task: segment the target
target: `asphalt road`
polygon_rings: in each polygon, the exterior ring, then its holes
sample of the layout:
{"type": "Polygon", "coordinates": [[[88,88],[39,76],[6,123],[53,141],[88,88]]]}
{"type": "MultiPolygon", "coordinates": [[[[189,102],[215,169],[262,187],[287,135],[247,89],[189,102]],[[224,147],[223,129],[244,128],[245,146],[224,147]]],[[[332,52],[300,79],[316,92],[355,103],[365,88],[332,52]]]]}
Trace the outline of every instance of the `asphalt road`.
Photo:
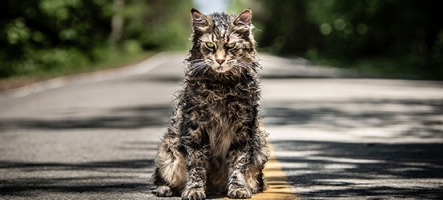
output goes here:
{"type": "MultiPolygon", "coordinates": [[[[326,69],[313,66],[301,59],[287,59],[263,54],[262,109],[265,124],[270,134],[269,138],[289,182],[301,199],[443,199],[443,82],[351,78],[351,74],[335,69],[326,69]]],[[[138,65],[117,70],[91,74],[75,78],[62,78],[20,89],[0,96],[0,199],[157,199],[152,195],[153,184],[149,181],[154,168],[153,162],[160,139],[166,129],[166,123],[174,104],[174,94],[181,86],[184,53],[163,53],[138,65]]]]}

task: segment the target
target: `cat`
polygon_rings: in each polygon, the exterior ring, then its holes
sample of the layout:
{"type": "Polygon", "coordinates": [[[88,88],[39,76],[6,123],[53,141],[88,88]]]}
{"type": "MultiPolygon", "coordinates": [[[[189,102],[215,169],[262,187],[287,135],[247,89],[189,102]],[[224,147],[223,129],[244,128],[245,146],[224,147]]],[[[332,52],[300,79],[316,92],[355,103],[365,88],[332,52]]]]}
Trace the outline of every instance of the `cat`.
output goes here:
{"type": "Polygon", "coordinates": [[[261,68],[257,58],[255,47],[255,41],[251,32],[253,28],[251,21],[252,14],[251,10],[246,10],[238,15],[228,15],[224,13],[203,14],[196,9],[192,9],[191,13],[193,25],[192,46],[185,60],[186,66],[183,88],[177,95],[178,103],[175,111],[169,122],[169,127],[161,142],[155,162],[156,168],[152,178],[154,183],[157,187],[156,195],[161,197],[166,196],[181,195],[182,199],[205,199],[207,194],[226,194],[231,198],[250,198],[252,194],[263,191],[267,186],[262,170],[269,157],[269,150],[266,139],[267,135],[262,126],[259,114],[260,86],[257,70],[261,68]]]}

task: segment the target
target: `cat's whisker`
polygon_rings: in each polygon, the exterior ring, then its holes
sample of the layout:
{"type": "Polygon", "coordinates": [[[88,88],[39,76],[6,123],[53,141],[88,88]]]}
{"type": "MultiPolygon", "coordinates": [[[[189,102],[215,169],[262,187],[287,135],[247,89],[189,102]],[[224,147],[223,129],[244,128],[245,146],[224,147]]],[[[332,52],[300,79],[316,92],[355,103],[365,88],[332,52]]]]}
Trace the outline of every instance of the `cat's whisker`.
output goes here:
{"type": "Polygon", "coordinates": [[[189,65],[187,70],[189,75],[196,75],[201,74],[201,72],[203,69],[208,67],[208,66],[204,60],[203,59],[199,59],[198,62],[195,62],[191,65],[189,65]]]}
{"type": "Polygon", "coordinates": [[[189,61],[190,62],[199,62],[205,60],[203,59],[197,59],[189,61]]]}

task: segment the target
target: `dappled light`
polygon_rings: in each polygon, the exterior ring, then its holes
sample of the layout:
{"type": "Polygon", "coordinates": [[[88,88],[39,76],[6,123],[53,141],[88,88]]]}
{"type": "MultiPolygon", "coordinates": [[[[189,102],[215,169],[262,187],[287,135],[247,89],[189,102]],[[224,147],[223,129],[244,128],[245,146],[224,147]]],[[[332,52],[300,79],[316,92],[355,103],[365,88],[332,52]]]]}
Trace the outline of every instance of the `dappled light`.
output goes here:
{"type": "Polygon", "coordinates": [[[435,199],[441,198],[441,191],[443,160],[441,155],[443,138],[443,93],[435,91],[431,88],[441,88],[440,83],[430,82],[375,80],[358,81],[353,79],[294,79],[285,81],[270,79],[264,81],[264,103],[264,122],[270,134],[269,138],[275,150],[275,154],[292,185],[301,199],[360,198],[412,198],[435,199]],[[276,88],[291,83],[293,93],[285,93],[276,88]]]}
{"type": "MultiPolygon", "coordinates": [[[[271,151],[263,173],[270,188],[251,196],[256,199],[443,199],[443,40],[443,17],[439,1],[393,0],[252,0],[244,1],[222,0],[216,1],[192,0],[6,0],[0,8],[0,161],[0,199],[161,199],[151,178],[155,171],[157,151],[173,115],[180,98],[197,99],[205,103],[185,103],[179,104],[196,113],[191,120],[204,121],[202,111],[194,107],[213,108],[217,114],[211,122],[211,134],[226,134],[218,129],[232,131],[230,138],[211,141],[228,151],[233,149],[230,142],[237,140],[236,131],[245,128],[245,135],[252,135],[260,120],[260,138],[267,138],[271,151]],[[189,40],[194,28],[211,29],[210,21],[200,19],[214,11],[234,14],[232,20],[248,32],[230,33],[231,29],[224,30],[226,37],[217,41],[218,36],[204,35],[209,41],[189,40]],[[191,63],[196,64],[191,82],[196,85],[204,85],[204,92],[185,90],[190,83],[183,81],[186,71],[191,69],[191,63]],[[239,100],[248,102],[253,98],[253,113],[259,112],[260,118],[249,119],[248,110],[252,106],[234,106],[239,100]],[[216,64],[231,63],[229,67],[215,73],[208,63],[216,64]],[[235,49],[237,59],[227,60],[214,57],[217,52],[229,58],[235,49]],[[241,98],[236,97],[246,88],[251,89],[257,97],[248,94],[241,98]],[[244,71],[248,66],[242,60],[254,58],[253,68],[244,71]],[[202,12],[191,18],[192,7],[202,12]],[[201,49],[205,49],[209,56],[202,60],[201,49]],[[195,51],[191,60],[187,52],[191,47],[195,51]],[[254,80],[245,81],[252,71],[254,80]],[[202,74],[218,74],[211,79],[202,74]],[[235,17],[247,9],[245,16],[235,17]],[[234,124],[231,119],[242,119],[234,124]],[[230,81],[242,83],[241,87],[230,81]],[[255,124],[246,129],[245,124],[255,124]],[[229,112],[222,110],[236,107],[229,112]],[[251,29],[254,39],[248,35],[251,29]],[[235,79],[229,76],[237,72],[235,79]]],[[[207,140],[207,128],[176,122],[173,131],[188,131],[195,126],[201,128],[202,136],[194,140],[207,140]]],[[[207,199],[227,199],[226,193],[208,194],[207,199]]],[[[178,116],[190,115],[178,108],[178,116]]],[[[178,146],[183,140],[178,139],[171,144],[178,146]]],[[[245,165],[258,161],[244,159],[245,165]]],[[[180,194],[174,194],[170,199],[180,199],[180,194]]],[[[190,153],[184,147],[176,151],[190,153]]],[[[240,185],[242,179],[236,176],[240,185]]]]}

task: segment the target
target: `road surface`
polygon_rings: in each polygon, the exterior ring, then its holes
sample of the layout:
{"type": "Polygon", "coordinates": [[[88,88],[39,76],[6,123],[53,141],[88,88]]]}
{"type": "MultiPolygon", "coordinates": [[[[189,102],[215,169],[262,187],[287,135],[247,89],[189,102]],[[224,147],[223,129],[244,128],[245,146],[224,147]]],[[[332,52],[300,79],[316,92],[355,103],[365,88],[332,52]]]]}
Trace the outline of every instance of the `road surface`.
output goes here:
{"type": "MultiPolygon", "coordinates": [[[[313,66],[301,59],[291,59],[262,55],[262,89],[262,112],[276,159],[275,164],[284,171],[274,185],[277,190],[289,183],[290,189],[275,193],[285,193],[287,198],[316,199],[443,199],[443,82],[423,81],[349,78],[349,74],[335,69],[326,69],[313,66]]],[[[174,93],[181,87],[184,53],[163,53],[137,65],[113,71],[96,73],[75,79],[62,78],[26,87],[0,96],[0,199],[159,199],[152,194],[153,186],[149,179],[154,169],[153,162],[160,139],[166,129],[166,123],[174,105],[174,93]]]]}

